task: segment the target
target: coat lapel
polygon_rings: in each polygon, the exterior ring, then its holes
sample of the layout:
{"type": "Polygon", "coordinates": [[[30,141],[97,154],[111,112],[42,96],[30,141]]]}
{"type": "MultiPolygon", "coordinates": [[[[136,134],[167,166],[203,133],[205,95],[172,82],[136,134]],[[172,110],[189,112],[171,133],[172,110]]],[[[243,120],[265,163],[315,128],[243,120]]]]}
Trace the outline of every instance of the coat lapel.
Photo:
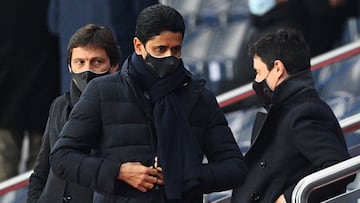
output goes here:
{"type": "Polygon", "coordinates": [[[255,143],[258,138],[262,128],[266,120],[268,114],[263,112],[257,112],[256,117],[255,119],[253,128],[251,138],[251,143],[250,147],[248,151],[249,152],[255,143]]]}

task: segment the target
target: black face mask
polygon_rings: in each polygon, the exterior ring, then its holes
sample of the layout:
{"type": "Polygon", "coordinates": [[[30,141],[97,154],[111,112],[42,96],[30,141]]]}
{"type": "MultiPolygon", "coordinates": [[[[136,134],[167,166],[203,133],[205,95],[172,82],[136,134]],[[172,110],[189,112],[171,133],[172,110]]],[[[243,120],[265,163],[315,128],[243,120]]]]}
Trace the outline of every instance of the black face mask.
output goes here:
{"type": "Polygon", "coordinates": [[[76,73],[71,72],[71,75],[72,79],[80,91],[83,92],[83,91],[88,83],[93,79],[97,77],[103,76],[109,74],[109,71],[104,73],[99,74],[91,72],[92,71],[84,71],[86,72],[76,73]]]}
{"type": "Polygon", "coordinates": [[[149,54],[148,53],[144,61],[153,73],[155,73],[158,77],[162,78],[176,71],[181,61],[181,59],[174,56],[170,56],[158,58],[154,57],[149,54]]]}
{"type": "Polygon", "coordinates": [[[273,91],[271,90],[266,81],[266,79],[265,79],[260,82],[254,81],[253,82],[253,88],[257,95],[261,101],[265,106],[266,108],[270,106],[271,102],[271,99],[273,91]]]}

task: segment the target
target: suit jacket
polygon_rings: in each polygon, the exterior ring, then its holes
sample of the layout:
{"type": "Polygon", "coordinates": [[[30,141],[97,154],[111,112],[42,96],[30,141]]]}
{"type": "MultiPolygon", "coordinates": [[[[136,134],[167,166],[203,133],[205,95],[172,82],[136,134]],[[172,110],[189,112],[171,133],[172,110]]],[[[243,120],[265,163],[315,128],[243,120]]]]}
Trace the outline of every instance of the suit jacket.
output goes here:
{"type": "MultiPolygon", "coordinates": [[[[292,192],[295,186],[300,179],[309,174],[349,158],[349,156],[343,134],[337,120],[329,106],[323,101],[319,97],[313,86],[313,82],[311,71],[304,71],[289,78],[279,85],[273,93],[272,102],[267,114],[259,113],[254,124],[251,147],[245,156],[245,160],[249,168],[249,171],[246,182],[240,187],[233,191],[232,202],[234,203],[269,202],[273,203],[281,194],[285,194],[286,200],[290,202],[292,192]]],[[[334,194],[344,191],[346,184],[352,179],[348,179],[344,181],[322,190],[313,195],[310,202],[320,202],[320,200],[334,194]]]]}

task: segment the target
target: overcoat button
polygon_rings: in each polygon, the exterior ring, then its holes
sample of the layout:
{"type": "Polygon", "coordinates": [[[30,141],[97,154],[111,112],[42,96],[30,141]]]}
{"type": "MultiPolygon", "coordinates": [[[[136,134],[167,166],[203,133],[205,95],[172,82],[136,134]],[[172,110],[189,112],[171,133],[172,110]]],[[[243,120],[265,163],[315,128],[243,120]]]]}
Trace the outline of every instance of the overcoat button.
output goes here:
{"type": "Polygon", "coordinates": [[[67,197],[63,197],[63,201],[65,202],[69,202],[72,198],[69,196],[65,196],[67,197]]]}
{"type": "Polygon", "coordinates": [[[251,198],[255,201],[259,201],[260,200],[260,196],[256,193],[252,193],[251,196],[251,198]]]}
{"type": "Polygon", "coordinates": [[[266,166],[266,162],[260,162],[260,166],[261,168],[265,168],[266,166]]]}

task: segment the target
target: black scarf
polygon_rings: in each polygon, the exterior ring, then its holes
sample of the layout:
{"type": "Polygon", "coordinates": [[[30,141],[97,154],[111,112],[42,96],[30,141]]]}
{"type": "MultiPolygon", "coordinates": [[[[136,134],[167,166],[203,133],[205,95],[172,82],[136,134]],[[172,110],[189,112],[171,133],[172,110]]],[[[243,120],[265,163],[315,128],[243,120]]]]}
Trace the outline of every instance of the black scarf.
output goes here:
{"type": "Polygon", "coordinates": [[[135,78],[136,82],[142,87],[144,91],[148,93],[150,101],[153,105],[153,115],[157,141],[156,149],[159,163],[163,170],[165,192],[167,199],[181,199],[181,194],[194,188],[201,182],[201,175],[200,168],[202,159],[199,156],[199,148],[196,140],[192,133],[190,125],[187,118],[188,115],[184,115],[184,108],[190,108],[190,106],[184,106],[179,100],[175,92],[178,88],[182,88],[189,77],[186,72],[182,62],[176,70],[172,74],[161,79],[152,73],[144,62],[141,56],[133,54],[129,62],[128,71],[130,77],[135,78]]]}
{"type": "Polygon", "coordinates": [[[82,93],[76,85],[73,80],[71,80],[70,92],[69,94],[71,103],[70,105],[72,109],[73,107],[78,101],[82,93]]]}

